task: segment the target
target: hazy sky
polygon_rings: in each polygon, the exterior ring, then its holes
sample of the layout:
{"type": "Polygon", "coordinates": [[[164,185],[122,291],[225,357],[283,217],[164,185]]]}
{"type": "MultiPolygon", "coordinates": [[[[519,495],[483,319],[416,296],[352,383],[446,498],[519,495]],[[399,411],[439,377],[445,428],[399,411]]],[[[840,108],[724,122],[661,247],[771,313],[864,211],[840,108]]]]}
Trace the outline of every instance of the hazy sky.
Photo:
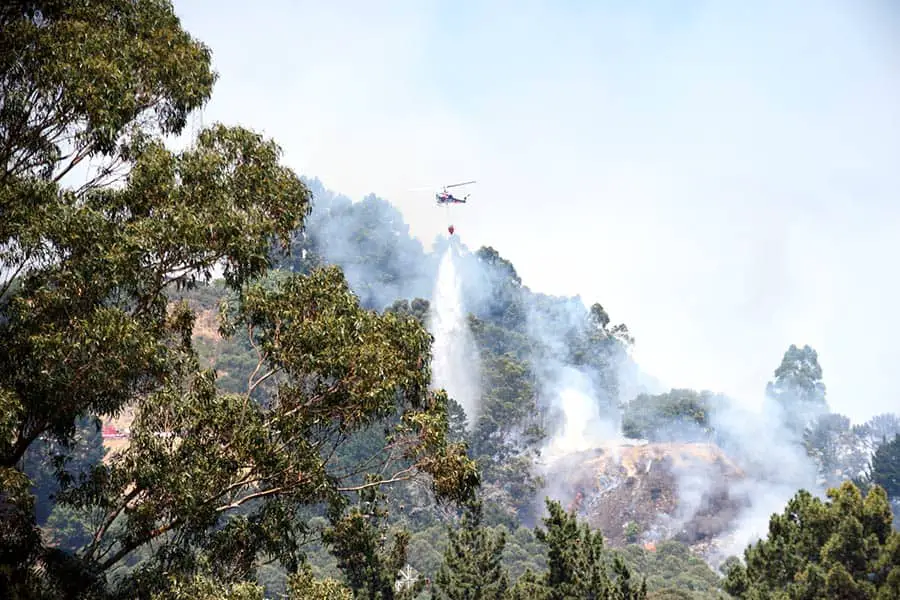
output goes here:
{"type": "Polygon", "coordinates": [[[429,192],[409,189],[476,178],[470,202],[452,215],[460,237],[471,248],[490,244],[512,261],[529,288],[550,294],[580,294],[587,303],[601,301],[615,321],[625,321],[637,339],[635,356],[645,369],[668,385],[715,389],[757,402],[789,343],[810,344],[818,350],[832,407],[857,421],[884,410],[900,410],[895,371],[900,363],[900,102],[900,11],[891,0],[716,2],[487,1],[261,2],[174,0],[186,27],[211,47],[220,79],[203,119],[247,125],[277,139],[294,169],[356,199],[372,191],[396,204],[427,246],[448,224],[429,192]]]}

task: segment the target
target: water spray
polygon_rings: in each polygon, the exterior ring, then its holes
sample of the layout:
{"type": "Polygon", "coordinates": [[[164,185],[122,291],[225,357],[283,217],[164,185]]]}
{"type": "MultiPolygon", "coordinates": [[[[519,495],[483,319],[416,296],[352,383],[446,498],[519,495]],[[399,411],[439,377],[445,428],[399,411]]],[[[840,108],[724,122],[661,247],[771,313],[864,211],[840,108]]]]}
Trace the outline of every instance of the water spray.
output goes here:
{"type": "Polygon", "coordinates": [[[433,336],[432,387],[436,389],[444,389],[450,397],[457,401],[465,411],[468,426],[471,427],[477,417],[480,394],[480,361],[469,326],[462,296],[462,283],[458,267],[459,251],[452,240],[445,251],[440,263],[436,282],[432,297],[429,319],[429,328],[433,336]]]}

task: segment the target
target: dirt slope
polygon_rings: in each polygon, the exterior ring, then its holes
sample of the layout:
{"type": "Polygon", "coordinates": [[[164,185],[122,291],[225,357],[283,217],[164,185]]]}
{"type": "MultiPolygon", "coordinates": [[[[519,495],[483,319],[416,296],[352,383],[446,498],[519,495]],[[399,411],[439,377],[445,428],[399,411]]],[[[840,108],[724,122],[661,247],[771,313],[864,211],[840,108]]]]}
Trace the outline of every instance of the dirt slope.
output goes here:
{"type": "Polygon", "coordinates": [[[731,484],[742,479],[745,473],[716,446],[704,443],[635,443],[608,444],[591,451],[572,454],[556,460],[548,470],[548,481],[556,496],[578,511],[591,525],[600,529],[609,543],[614,546],[637,542],[649,545],[664,539],[675,539],[696,547],[707,545],[715,536],[725,533],[745,504],[745,499],[732,493],[731,484]]]}

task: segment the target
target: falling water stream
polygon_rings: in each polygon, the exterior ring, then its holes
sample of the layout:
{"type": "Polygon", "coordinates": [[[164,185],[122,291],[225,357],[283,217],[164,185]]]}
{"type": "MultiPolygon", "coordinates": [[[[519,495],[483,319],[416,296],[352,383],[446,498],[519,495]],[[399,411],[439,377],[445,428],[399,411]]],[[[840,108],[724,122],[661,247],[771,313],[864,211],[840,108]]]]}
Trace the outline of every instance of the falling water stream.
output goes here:
{"type": "Polygon", "coordinates": [[[443,388],[449,396],[458,402],[464,409],[470,428],[477,417],[478,411],[480,375],[479,359],[469,327],[462,299],[462,287],[457,262],[459,257],[453,243],[447,247],[441,261],[431,303],[430,330],[433,336],[432,386],[437,389],[443,388]]]}

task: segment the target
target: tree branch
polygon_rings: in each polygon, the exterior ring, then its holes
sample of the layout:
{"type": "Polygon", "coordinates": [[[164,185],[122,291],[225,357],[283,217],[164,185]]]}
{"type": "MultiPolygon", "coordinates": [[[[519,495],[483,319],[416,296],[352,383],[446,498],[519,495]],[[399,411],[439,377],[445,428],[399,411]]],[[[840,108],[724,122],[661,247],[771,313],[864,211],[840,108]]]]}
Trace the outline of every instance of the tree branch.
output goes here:
{"type": "Polygon", "coordinates": [[[287,490],[283,487],[279,486],[273,488],[249,494],[241,498],[226,505],[222,505],[216,508],[216,512],[223,512],[238,507],[247,502],[254,499],[265,497],[277,494],[287,490]]]}
{"type": "Polygon", "coordinates": [[[367,483],[359,486],[345,487],[338,487],[337,490],[341,492],[355,492],[374,487],[410,480],[414,475],[417,468],[415,465],[395,473],[391,478],[367,483]]]}
{"type": "Polygon", "coordinates": [[[127,506],[140,492],[142,489],[136,486],[133,490],[125,496],[121,503],[109,514],[95,533],[92,541],[88,547],[85,556],[88,558],[92,556],[98,547],[100,541],[115,520],[127,506]]]}
{"type": "Polygon", "coordinates": [[[8,279],[0,288],[0,298],[3,298],[10,288],[15,280],[28,263],[31,257],[30,253],[26,253],[23,259],[16,269],[10,274],[8,279]]]}
{"type": "Polygon", "coordinates": [[[30,433],[25,433],[25,428],[23,428],[9,454],[0,458],[0,466],[11,468],[15,466],[21,459],[30,446],[45,430],[47,426],[46,422],[42,421],[41,425],[36,427],[30,433]]]}
{"type": "Polygon", "coordinates": [[[261,378],[261,379],[254,383],[254,377],[258,374],[268,357],[268,353],[263,353],[254,340],[254,328],[252,323],[247,326],[248,342],[256,353],[258,359],[257,364],[251,373],[248,378],[246,395],[248,399],[259,384],[274,373],[274,369],[261,378]]]}
{"type": "Polygon", "coordinates": [[[258,386],[272,376],[276,374],[282,370],[279,368],[274,368],[269,371],[263,375],[249,386],[247,396],[249,398],[258,386]]]}
{"type": "Polygon", "coordinates": [[[152,530],[147,536],[143,536],[142,539],[134,541],[128,544],[124,544],[120,549],[99,565],[101,571],[105,571],[118,562],[127,555],[144,544],[148,543],[181,524],[181,518],[177,517],[169,523],[152,530]]]}

